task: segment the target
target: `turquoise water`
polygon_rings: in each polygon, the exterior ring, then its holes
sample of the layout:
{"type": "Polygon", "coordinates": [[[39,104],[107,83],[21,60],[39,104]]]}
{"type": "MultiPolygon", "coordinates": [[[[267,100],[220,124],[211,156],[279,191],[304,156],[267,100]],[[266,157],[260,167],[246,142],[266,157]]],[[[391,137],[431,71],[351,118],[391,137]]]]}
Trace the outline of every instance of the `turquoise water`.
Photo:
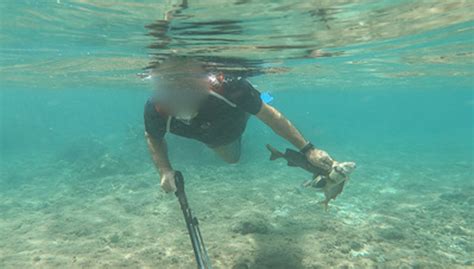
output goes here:
{"type": "Polygon", "coordinates": [[[269,91],[274,97],[272,104],[293,122],[305,137],[340,161],[355,161],[358,166],[341,195],[330,203],[327,213],[319,203],[323,198],[321,194],[299,186],[311,175],[278,162],[270,162],[264,145],[269,143],[280,149],[291,146],[255,118],[251,118],[243,138],[242,160],[237,164],[229,165],[220,160],[205,145],[169,135],[170,158],[175,168],[184,172],[190,204],[198,217],[214,268],[471,268],[474,263],[474,216],[473,56],[472,1],[257,1],[188,1],[187,6],[179,1],[146,2],[136,1],[0,1],[0,239],[0,268],[195,268],[192,251],[176,198],[159,190],[159,178],[150,159],[143,136],[143,106],[152,89],[145,67],[171,53],[196,57],[229,73],[244,74],[260,91],[269,91]],[[238,229],[243,222],[260,229],[242,234],[238,229]]]}

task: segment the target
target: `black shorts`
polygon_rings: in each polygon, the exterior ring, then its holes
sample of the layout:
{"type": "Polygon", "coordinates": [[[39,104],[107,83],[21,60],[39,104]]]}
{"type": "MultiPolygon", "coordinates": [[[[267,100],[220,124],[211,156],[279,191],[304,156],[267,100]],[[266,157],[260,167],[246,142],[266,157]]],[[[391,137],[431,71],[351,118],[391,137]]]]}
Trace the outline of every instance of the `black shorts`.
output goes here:
{"type": "Polygon", "coordinates": [[[240,126],[235,126],[238,128],[233,128],[232,131],[229,131],[215,137],[211,143],[205,143],[207,146],[211,148],[215,148],[227,145],[232,143],[238,140],[240,140],[245,130],[249,116],[251,115],[247,114],[245,120],[241,122],[240,121],[240,126]]]}

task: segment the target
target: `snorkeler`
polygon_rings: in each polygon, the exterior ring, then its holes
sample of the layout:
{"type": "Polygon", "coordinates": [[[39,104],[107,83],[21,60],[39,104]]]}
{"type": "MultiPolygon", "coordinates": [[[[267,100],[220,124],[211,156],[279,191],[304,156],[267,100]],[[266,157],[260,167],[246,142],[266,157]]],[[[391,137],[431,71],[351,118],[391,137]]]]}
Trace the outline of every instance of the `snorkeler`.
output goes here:
{"type": "Polygon", "coordinates": [[[175,180],[175,173],[169,160],[167,145],[164,137],[167,132],[180,136],[200,141],[212,149],[225,161],[229,163],[237,163],[241,154],[241,138],[250,115],[254,115],[268,126],[277,134],[292,144],[304,154],[310,163],[326,171],[330,171],[334,161],[325,151],[315,148],[278,110],[262,101],[260,94],[246,79],[239,77],[226,77],[221,73],[209,74],[202,65],[193,60],[182,57],[174,57],[165,61],[153,71],[152,76],[156,84],[156,91],[146,103],[144,112],[145,134],[150,151],[155,165],[159,171],[162,189],[166,192],[172,192],[176,191],[175,180]]]}

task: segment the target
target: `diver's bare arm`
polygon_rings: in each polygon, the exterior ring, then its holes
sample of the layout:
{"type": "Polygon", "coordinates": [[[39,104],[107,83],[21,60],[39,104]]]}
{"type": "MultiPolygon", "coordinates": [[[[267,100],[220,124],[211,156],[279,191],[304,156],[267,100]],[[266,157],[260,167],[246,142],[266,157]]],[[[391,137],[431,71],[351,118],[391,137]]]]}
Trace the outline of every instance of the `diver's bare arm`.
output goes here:
{"type": "Polygon", "coordinates": [[[147,141],[148,147],[152,156],[152,158],[156,167],[159,171],[161,176],[164,173],[168,172],[173,170],[170,162],[168,156],[167,144],[164,138],[160,141],[157,141],[153,138],[147,133],[145,133],[145,136],[147,141]]]}
{"type": "Polygon", "coordinates": [[[273,131],[288,141],[292,144],[299,149],[302,149],[308,142],[296,128],[292,124],[289,120],[276,109],[270,105],[263,103],[261,110],[255,115],[267,125],[272,128],[273,131]]]}

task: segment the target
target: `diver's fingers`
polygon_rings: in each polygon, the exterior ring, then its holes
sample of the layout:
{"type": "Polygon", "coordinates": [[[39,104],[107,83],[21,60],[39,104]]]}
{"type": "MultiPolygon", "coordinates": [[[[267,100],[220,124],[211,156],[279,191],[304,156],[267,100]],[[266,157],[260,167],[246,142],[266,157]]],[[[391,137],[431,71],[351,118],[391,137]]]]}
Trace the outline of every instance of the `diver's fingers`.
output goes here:
{"type": "Polygon", "coordinates": [[[333,163],[334,161],[330,159],[327,159],[324,161],[325,165],[329,168],[327,169],[331,169],[333,165],[333,163]]]}
{"type": "Polygon", "coordinates": [[[324,162],[320,161],[312,164],[326,171],[330,171],[330,170],[332,166],[324,162]]]}
{"type": "Polygon", "coordinates": [[[330,157],[328,153],[323,150],[315,149],[311,151],[310,151],[308,155],[307,156],[308,160],[315,166],[329,172],[331,170],[333,162],[332,158],[330,157]]]}
{"type": "Polygon", "coordinates": [[[333,165],[332,164],[334,161],[329,154],[325,153],[327,154],[324,154],[323,159],[324,162],[329,165],[333,165]]]}
{"type": "Polygon", "coordinates": [[[333,160],[327,152],[322,150],[319,150],[318,152],[318,156],[321,162],[323,162],[329,165],[332,165],[333,160]]]}

